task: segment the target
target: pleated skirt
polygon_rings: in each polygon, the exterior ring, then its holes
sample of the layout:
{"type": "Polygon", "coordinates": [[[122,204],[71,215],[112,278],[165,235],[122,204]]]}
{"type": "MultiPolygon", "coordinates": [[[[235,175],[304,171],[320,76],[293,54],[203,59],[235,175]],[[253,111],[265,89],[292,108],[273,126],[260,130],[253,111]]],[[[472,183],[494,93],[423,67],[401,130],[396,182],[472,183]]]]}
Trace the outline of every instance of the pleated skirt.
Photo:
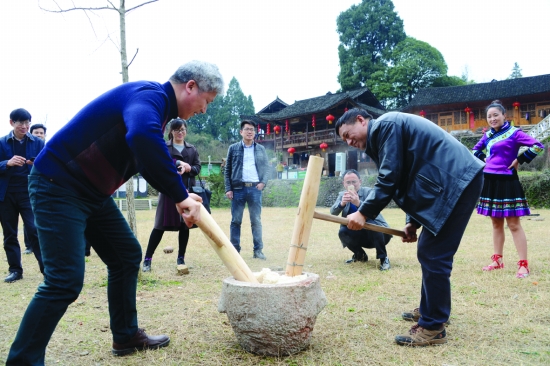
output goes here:
{"type": "Polygon", "coordinates": [[[477,213],[485,216],[498,217],[516,217],[529,215],[530,211],[525,194],[515,170],[513,175],[494,174],[484,173],[484,183],[477,209],[477,213]]]}

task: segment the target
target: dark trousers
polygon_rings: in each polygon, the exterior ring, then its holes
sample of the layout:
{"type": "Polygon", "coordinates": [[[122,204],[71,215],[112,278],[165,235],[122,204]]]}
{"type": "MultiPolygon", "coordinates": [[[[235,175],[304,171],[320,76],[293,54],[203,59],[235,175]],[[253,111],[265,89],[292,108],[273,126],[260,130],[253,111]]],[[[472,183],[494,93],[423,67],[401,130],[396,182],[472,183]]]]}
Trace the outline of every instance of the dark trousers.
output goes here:
{"type": "Polygon", "coordinates": [[[24,315],[8,356],[6,365],[43,365],[46,347],[59,321],[69,305],[77,299],[83,286],[85,266],[85,256],[86,240],[90,242],[97,254],[106,265],[108,276],[107,290],[111,330],[115,343],[127,343],[136,333],[138,328],[136,304],[137,278],[141,260],[141,247],[112,198],[108,198],[102,201],[91,201],[50,181],[37,173],[34,167],[29,178],[29,191],[35,215],[36,225],[41,246],[45,272],[44,282],[39,286],[24,315]]]}
{"type": "MultiPolygon", "coordinates": [[[[145,256],[145,258],[152,258],[155,251],[162,239],[164,231],[159,229],[153,229],[150,236],[145,256]]],[[[178,257],[185,257],[186,250],[189,238],[189,230],[183,222],[178,232],[178,257]]]]}
{"type": "Polygon", "coordinates": [[[436,236],[427,230],[423,229],[418,239],[417,252],[417,257],[421,265],[422,273],[422,279],[420,309],[421,317],[417,323],[424,328],[432,330],[439,329],[449,318],[451,310],[451,288],[450,279],[454,256],[458,248],[465,230],[479,198],[483,184],[483,174],[481,171],[463,192],[456,205],[446,222],[436,236]]]}
{"type": "Polygon", "coordinates": [[[240,241],[242,220],[245,206],[246,204],[248,207],[253,239],[253,250],[255,251],[264,249],[263,248],[261,214],[262,206],[262,191],[259,190],[254,186],[233,190],[233,198],[231,204],[231,210],[232,218],[230,226],[230,241],[239,253],[241,249],[240,241]]]}
{"type": "Polygon", "coordinates": [[[39,264],[40,271],[43,273],[43,266],[37,233],[34,222],[34,216],[31,206],[28,191],[22,192],[7,192],[2,202],[0,202],[0,220],[4,237],[4,246],[9,266],[9,272],[14,272],[23,273],[20,244],[17,237],[18,231],[19,215],[21,215],[30,243],[32,249],[39,264]]]}
{"type": "Polygon", "coordinates": [[[364,258],[366,254],[363,248],[372,248],[376,249],[377,258],[379,259],[388,257],[387,256],[386,244],[390,241],[392,236],[390,235],[363,229],[361,230],[351,230],[341,224],[338,235],[344,247],[346,247],[354,253],[356,259],[364,258]]]}

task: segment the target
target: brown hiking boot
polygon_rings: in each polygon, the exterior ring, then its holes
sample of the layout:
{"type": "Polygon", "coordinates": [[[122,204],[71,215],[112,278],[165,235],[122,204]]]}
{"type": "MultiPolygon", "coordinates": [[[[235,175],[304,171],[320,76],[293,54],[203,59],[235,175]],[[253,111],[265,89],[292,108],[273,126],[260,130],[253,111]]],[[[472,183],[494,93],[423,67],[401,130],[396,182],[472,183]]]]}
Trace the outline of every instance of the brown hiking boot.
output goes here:
{"type": "Polygon", "coordinates": [[[408,334],[397,335],[395,338],[395,342],[400,345],[413,346],[425,346],[439,344],[443,344],[447,342],[446,335],[446,330],[444,325],[438,330],[429,330],[422,327],[416,324],[409,330],[408,334]]]}
{"type": "MultiPolygon", "coordinates": [[[[403,312],[402,315],[402,319],[406,320],[407,321],[411,321],[418,322],[421,316],[419,309],[420,308],[416,308],[409,312],[403,312]]],[[[450,320],[446,320],[448,321],[443,324],[446,326],[451,324],[450,320]]]]}
{"type": "Polygon", "coordinates": [[[421,315],[419,311],[419,308],[416,308],[410,312],[403,312],[402,314],[402,318],[407,321],[411,321],[418,322],[419,318],[420,320],[421,315]]]}

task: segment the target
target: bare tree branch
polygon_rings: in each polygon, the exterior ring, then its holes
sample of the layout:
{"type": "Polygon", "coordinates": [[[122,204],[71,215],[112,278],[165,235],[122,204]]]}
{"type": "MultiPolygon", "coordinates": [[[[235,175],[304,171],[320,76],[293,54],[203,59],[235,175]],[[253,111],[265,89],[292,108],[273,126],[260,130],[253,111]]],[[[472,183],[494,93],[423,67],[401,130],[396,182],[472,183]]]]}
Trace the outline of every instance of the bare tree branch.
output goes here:
{"type": "Polygon", "coordinates": [[[78,10],[84,10],[84,11],[88,10],[92,11],[93,10],[114,10],[118,11],[118,9],[112,4],[111,3],[111,7],[106,6],[102,7],[77,7],[73,1],[73,6],[72,8],[64,9],[60,7],[58,3],[54,0],[52,0],[58,8],[58,10],[52,10],[44,8],[39,4],[39,8],[44,11],[48,12],[57,13],[63,13],[78,10]]]}
{"type": "MultiPolygon", "coordinates": [[[[58,10],[53,10],[44,8],[39,4],[40,9],[47,12],[58,13],[63,13],[78,10],[88,11],[99,10],[114,10],[118,12],[120,10],[109,0],[107,0],[110,6],[96,7],[78,7],[73,3],[73,7],[65,9],[60,7],[58,3],[54,0],[52,0],[58,8],[58,10]]],[[[160,0],[150,0],[126,10],[126,14],[127,13],[138,8],[151,3],[157,2],[160,0]]]]}
{"type": "Polygon", "coordinates": [[[113,9],[117,10],[117,11],[120,15],[120,8],[118,8],[109,0],[106,1],[111,5],[113,9]]]}
{"type": "Polygon", "coordinates": [[[156,2],[159,0],[151,0],[146,2],[129,9],[126,10],[126,14],[127,13],[138,8],[147,4],[156,2]]]}
{"type": "Polygon", "coordinates": [[[120,54],[120,48],[119,44],[118,44],[111,38],[110,33],[107,37],[108,41],[109,39],[117,49],[120,54]]]}
{"type": "Polygon", "coordinates": [[[137,55],[138,51],[139,53],[139,48],[137,48],[136,52],[132,58],[130,62],[129,62],[127,67],[129,68],[131,64],[137,55]]]}

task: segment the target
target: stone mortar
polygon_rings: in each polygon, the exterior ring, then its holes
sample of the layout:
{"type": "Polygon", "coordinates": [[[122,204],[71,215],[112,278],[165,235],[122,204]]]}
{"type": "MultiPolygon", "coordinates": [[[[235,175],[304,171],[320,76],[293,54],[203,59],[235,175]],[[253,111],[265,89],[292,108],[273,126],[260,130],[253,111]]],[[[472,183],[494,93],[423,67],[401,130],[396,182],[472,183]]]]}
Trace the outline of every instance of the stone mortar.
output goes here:
{"type": "Polygon", "coordinates": [[[238,281],[231,277],[224,279],[218,309],[222,313],[227,313],[230,323],[240,345],[247,351],[255,354],[273,356],[285,356],[299,352],[309,346],[311,335],[317,316],[327,303],[326,297],[320,286],[319,275],[310,273],[303,273],[308,276],[300,282],[277,284],[255,284],[238,281]]]}

